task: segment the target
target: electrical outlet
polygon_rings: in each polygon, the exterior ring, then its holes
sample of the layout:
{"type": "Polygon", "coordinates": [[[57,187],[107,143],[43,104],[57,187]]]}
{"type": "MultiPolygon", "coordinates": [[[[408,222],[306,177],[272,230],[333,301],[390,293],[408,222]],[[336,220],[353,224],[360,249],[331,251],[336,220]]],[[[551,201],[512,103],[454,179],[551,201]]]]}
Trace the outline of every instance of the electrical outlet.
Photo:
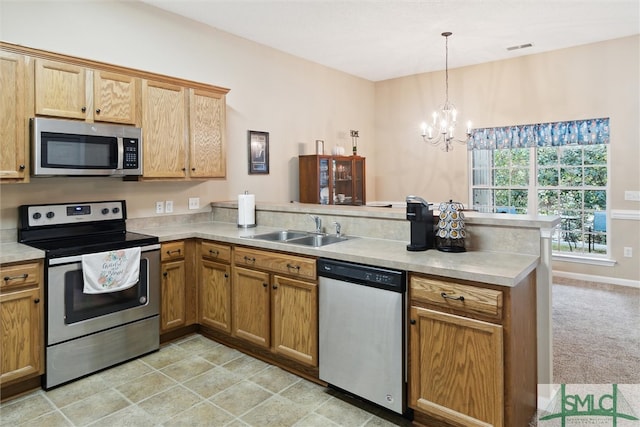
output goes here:
{"type": "Polygon", "coordinates": [[[165,212],[168,213],[172,213],[173,211],[173,202],[174,201],[169,200],[165,201],[165,212]]]}
{"type": "Polygon", "coordinates": [[[624,199],[628,201],[640,201],[640,191],[628,191],[628,190],[624,192],[624,199]]]}
{"type": "Polygon", "coordinates": [[[156,214],[160,214],[164,213],[164,202],[160,201],[157,201],[156,204],[156,210],[155,208],[156,214]]]}
{"type": "Polygon", "coordinates": [[[632,247],[624,247],[623,252],[624,257],[629,257],[630,259],[633,255],[633,251],[632,247]]]}
{"type": "Polygon", "coordinates": [[[195,198],[189,198],[188,203],[188,207],[190,210],[199,209],[200,207],[200,199],[197,197],[193,197],[195,198]]]}

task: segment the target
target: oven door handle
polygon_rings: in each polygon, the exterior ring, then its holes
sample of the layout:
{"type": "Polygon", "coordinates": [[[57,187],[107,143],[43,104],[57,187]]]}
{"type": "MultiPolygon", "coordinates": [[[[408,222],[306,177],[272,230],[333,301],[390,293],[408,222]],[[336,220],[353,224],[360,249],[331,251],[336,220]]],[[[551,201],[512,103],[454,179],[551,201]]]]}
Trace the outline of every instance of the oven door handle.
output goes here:
{"type": "MultiPolygon", "coordinates": [[[[83,261],[82,260],[82,255],[77,255],[75,256],[64,257],[49,259],[47,265],[52,266],[83,261]]],[[[154,250],[159,250],[162,246],[159,244],[150,245],[144,246],[140,248],[142,253],[148,252],[154,250]]]]}

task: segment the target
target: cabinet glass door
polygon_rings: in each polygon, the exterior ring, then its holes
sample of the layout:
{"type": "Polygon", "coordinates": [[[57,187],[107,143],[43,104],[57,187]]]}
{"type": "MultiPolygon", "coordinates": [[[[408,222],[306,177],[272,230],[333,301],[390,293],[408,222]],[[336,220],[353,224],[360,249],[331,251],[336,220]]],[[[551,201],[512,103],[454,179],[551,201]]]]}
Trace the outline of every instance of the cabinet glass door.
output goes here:
{"type": "Polygon", "coordinates": [[[330,158],[319,158],[319,196],[320,204],[325,204],[325,205],[330,203],[330,194],[329,171],[329,166],[330,158]]]}
{"type": "Polygon", "coordinates": [[[334,194],[332,195],[334,204],[353,204],[353,192],[352,163],[351,159],[346,158],[344,159],[333,159],[333,172],[334,194]]]}
{"type": "Polygon", "coordinates": [[[355,170],[353,175],[354,185],[354,199],[353,204],[358,205],[362,205],[365,203],[364,190],[365,186],[363,181],[364,179],[364,160],[355,160],[354,163],[354,168],[355,170]]]}

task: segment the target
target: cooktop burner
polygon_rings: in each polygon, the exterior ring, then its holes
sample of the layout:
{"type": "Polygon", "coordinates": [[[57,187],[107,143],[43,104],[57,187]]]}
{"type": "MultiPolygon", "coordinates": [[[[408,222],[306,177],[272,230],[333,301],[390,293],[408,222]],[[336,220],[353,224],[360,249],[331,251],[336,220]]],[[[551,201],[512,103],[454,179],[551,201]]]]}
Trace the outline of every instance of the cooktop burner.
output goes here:
{"type": "Polygon", "coordinates": [[[126,203],[123,199],[118,201],[87,202],[60,204],[34,205],[24,205],[19,207],[18,241],[45,251],[47,259],[67,256],[71,256],[148,245],[158,243],[158,237],[126,231],[126,203]]]}

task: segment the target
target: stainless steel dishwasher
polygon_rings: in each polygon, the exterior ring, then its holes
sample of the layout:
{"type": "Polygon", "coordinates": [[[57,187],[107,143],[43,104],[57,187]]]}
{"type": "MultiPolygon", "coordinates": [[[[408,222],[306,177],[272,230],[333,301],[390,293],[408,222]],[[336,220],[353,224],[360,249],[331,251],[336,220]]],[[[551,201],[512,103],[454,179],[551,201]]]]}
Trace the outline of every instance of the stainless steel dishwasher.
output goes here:
{"type": "Polygon", "coordinates": [[[319,378],[331,385],[401,414],[405,412],[405,375],[404,338],[406,279],[406,272],[320,258],[318,262],[319,288],[319,378]]]}

